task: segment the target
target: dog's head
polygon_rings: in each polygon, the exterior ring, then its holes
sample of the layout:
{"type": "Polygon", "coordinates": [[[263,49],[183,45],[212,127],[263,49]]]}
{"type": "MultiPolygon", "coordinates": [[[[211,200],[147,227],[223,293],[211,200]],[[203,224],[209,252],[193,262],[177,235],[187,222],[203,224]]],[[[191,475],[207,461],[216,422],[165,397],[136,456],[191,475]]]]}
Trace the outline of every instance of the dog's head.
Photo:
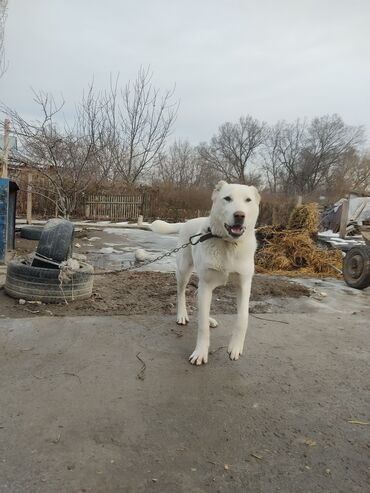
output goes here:
{"type": "Polygon", "coordinates": [[[260,196],[257,190],[254,186],[241,185],[237,184],[229,184],[224,181],[220,181],[216,186],[212,195],[212,207],[210,216],[212,233],[235,241],[242,238],[246,230],[253,230],[257,221],[259,210],[260,196]]]}

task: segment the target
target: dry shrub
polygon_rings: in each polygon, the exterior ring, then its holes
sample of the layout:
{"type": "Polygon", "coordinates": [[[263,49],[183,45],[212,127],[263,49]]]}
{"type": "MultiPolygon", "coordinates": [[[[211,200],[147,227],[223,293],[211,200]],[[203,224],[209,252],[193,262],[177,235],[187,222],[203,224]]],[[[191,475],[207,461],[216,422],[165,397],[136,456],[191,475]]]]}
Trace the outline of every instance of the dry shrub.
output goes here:
{"type": "Polygon", "coordinates": [[[263,192],[260,205],[260,209],[258,221],[258,225],[284,224],[286,225],[296,202],[296,198],[286,195],[287,194],[263,192]]]}
{"type": "Polygon", "coordinates": [[[316,203],[308,203],[297,207],[293,210],[290,216],[288,223],[288,229],[295,229],[310,232],[308,233],[313,233],[318,231],[320,216],[318,206],[316,203]]]}
{"type": "Polygon", "coordinates": [[[159,186],[153,210],[153,217],[169,221],[181,222],[194,217],[203,216],[208,215],[211,205],[211,191],[193,187],[189,188],[183,187],[180,188],[170,184],[164,184],[159,186]]]}
{"type": "Polygon", "coordinates": [[[340,277],[339,273],[331,266],[342,269],[342,253],[338,250],[324,250],[317,247],[310,232],[302,230],[291,230],[282,228],[270,227],[264,227],[257,230],[257,237],[259,241],[259,247],[256,254],[256,271],[260,273],[275,273],[287,275],[330,277],[340,277]]]}

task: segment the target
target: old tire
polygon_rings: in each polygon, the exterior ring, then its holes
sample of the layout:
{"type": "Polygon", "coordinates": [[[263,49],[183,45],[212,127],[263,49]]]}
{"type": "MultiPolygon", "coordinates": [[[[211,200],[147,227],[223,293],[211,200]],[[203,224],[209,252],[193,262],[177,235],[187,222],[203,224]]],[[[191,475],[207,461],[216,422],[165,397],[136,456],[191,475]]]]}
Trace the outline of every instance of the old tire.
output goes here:
{"type": "Polygon", "coordinates": [[[355,246],[348,251],[344,259],[343,266],[343,274],[345,282],[352,288],[363,289],[370,286],[370,249],[365,246],[355,246]]]}
{"type": "Polygon", "coordinates": [[[9,263],[7,269],[7,274],[4,288],[6,293],[13,298],[38,301],[46,303],[62,303],[66,301],[82,300],[90,297],[92,293],[93,283],[93,267],[89,264],[80,261],[80,269],[69,274],[70,279],[61,284],[58,278],[60,272],[59,269],[37,267],[27,264],[24,258],[17,258],[9,263]]]}
{"type": "Polygon", "coordinates": [[[30,226],[25,226],[20,229],[20,236],[23,238],[33,240],[39,240],[41,236],[44,226],[32,225],[28,225],[30,226]]]}
{"type": "MultiPolygon", "coordinates": [[[[59,263],[65,261],[72,255],[74,231],[74,226],[72,222],[62,219],[55,218],[48,221],[45,225],[40,238],[36,252],[41,257],[45,257],[55,262],[59,263]]],[[[35,258],[32,264],[33,266],[44,267],[51,267],[51,265],[44,262],[40,259],[35,258]]]]}

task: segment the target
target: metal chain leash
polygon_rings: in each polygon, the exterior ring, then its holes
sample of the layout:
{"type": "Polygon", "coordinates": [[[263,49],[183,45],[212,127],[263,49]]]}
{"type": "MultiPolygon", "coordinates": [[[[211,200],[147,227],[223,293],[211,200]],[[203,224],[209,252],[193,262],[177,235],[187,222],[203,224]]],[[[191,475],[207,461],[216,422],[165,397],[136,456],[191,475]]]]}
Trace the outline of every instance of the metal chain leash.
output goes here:
{"type": "MultiPolygon", "coordinates": [[[[139,265],[132,261],[131,260],[129,266],[118,269],[87,273],[89,275],[96,276],[101,275],[116,274],[142,268],[159,261],[176,253],[183,249],[184,249],[191,245],[194,246],[201,242],[211,238],[220,238],[216,235],[214,235],[210,230],[206,233],[198,233],[189,237],[189,241],[152,259],[140,263],[139,265]]],[[[68,279],[69,274],[73,273],[73,269],[69,266],[67,261],[60,263],[57,262],[36,252],[33,258],[38,258],[44,262],[57,266],[60,271],[59,278],[61,286],[65,279],[68,279]]]]}
{"type": "Polygon", "coordinates": [[[103,271],[101,272],[94,272],[90,274],[95,276],[99,275],[116,274],[133,270],[141,268],[159,261],[176,253],[192,244],[197,244],[190,241],[165,253],[153,259],[150,259],[146,261],[142,262],[138,265],[130,260],[130,266],[119,269],[103,271]]]}

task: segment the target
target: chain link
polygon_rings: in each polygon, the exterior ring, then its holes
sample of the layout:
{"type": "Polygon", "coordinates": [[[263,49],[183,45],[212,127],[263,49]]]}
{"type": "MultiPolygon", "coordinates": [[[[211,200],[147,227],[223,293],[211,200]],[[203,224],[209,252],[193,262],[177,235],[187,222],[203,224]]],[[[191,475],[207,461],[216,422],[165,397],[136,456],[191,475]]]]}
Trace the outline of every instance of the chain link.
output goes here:
{"type": "Polygon", "coordinates": [[[90,275],[100,275],[113,274],[117,274],[121,272],[125,272],[141,268],[159,261],[176,253],[183,249],[184,249],[190,245],[194,245],[195,243],[191,241],[193,237],[191,237],[190,241],[182,245],[162,254],[156,258],[145,261],[139,265],[132,263],[127,267],[121,269],[104,271],[102,272],[94,272],[90,275]]]}
{"type": "MultiPolygon", "coordinates": [[[[211,237],[215,237],[210,233],[198,233],[190,237],[188,242],[169,251],[153,259],[150,259],[141,263],[138,265],[131,261],[129,266],[119,269],[111,270],[107,270],[100,272],[93,272],[89,274],[94,276],[101,275],[113,274],[117,274],[121,272],[125,272],[141,268],[159,261],[176,253],[183,249],[187,248],[190,245],[195,245],[211,237]]],[[[69,272],[73,272],[68,265],[64,261],[62,264],[56,262],[49,258],[39,254],[35,252],[35,258],[38,258],[44,262],[47,263],[58,266],[61,272],[61,274],[64,273],[68,275],[69,272]]],[[[62,284],[62,275],[60,278],[62,284]]]]}

